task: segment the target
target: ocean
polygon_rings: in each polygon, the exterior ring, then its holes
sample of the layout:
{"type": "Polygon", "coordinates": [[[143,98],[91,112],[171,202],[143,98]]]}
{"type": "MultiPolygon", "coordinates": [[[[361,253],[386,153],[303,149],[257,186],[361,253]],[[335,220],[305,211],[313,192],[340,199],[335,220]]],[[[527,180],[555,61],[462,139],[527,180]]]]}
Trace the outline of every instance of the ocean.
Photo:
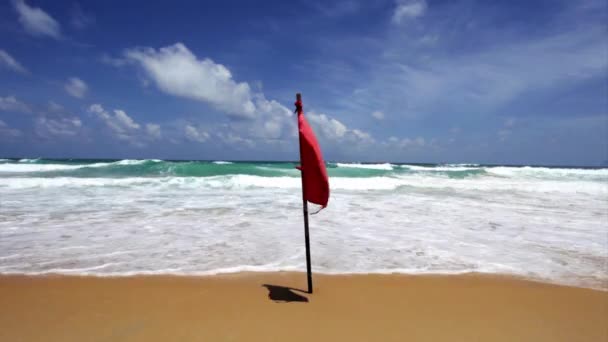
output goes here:
{"type": "MultiPolygon", "coordinates": [[[[115,276],[142,274],[204,275],[243,271],[305,271],[301,184],[296,163],[201,161],[0,159],[0,274],[57,274],[115,276]]],[[[331,192],[329,207],[310,218],[311,251],[314,273],[368,273],[447,274],[472,272],[509,275],[574,286],[608,289],[608,168],[557,168],[522,166],[488,166],[473,164],[394,164],[327,163],[331,192]]]]}

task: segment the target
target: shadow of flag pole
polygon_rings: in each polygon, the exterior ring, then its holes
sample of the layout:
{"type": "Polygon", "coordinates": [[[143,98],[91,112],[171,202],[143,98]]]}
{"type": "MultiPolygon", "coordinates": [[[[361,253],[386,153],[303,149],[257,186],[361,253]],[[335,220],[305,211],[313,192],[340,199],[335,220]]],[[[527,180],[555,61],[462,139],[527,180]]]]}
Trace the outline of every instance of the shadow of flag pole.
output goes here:
{"type": "Polygon", "coordinates": [[[299,145],[300,153],[300,166],[297,168],[301,170],[302,188],[303,209],[307,268],[308,293],[312,294],[313,290],[312,279],[310,250],[309,231],[309,221],[308,202],[320,205],[322,209],[326,207],[329,199],[329,183],[326,168],[319,145],[312,129],[309,125],[303,113],[303,106],[300,93],[297,93],[295,103],[298,122],[299,145]]]}

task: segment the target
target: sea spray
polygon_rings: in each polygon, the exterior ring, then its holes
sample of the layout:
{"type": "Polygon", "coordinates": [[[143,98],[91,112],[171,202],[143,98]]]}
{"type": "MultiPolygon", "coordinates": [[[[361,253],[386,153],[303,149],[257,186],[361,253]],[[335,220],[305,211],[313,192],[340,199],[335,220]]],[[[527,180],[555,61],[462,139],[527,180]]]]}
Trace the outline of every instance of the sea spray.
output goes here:
{"type": "MultiPolygon", "coordinates": [[[[0,161],[0,273],[38,274],[51,273],[108,275],[155,274],[210,274],[238,271],[304,270],[304,250],[301,240],[300,181],[295,162],[215,162],[211,161],[7,159],[0,161]]],[[[452,273],[475,272],[511,274],[558,283],[601,288],[606,284],[605,264],[608,259],[608,214],[605,210],[608,198],[608,169],[493,166],[470,164],[429,165],[389,163],[327,163],[333,200],[327,210],[311,219],[313,267],[317,273],[452,273]]]]}

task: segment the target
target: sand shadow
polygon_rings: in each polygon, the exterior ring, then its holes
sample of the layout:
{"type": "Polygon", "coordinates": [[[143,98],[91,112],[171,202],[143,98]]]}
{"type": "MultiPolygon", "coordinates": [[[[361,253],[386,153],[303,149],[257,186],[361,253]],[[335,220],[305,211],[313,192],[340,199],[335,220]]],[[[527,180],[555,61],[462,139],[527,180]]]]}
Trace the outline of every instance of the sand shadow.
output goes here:
{"type": "Polygon", "coordinates": [[[305,293],[305,291],[293,288],[281,286],[266,284],[261,285],[267,288],[269,292],[268,297],[271,300],[275,302],[309,302],[308,298],[299,294],[293,291],[297,291],[305,293]]]}

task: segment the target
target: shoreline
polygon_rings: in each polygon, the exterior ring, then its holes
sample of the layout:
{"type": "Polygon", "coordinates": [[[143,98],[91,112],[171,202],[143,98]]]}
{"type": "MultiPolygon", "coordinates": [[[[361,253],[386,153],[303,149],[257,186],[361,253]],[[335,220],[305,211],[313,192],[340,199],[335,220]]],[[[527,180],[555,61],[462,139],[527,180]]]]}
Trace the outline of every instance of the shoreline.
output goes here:
{"type": "MultiPolygon", "coordinates": [[[[88,278],[111,279],[134,278],[186,278],[199,279],[233,277],[252,277],[281,274],[294,276],[299,275],[306,277],[306,272],[302,271],[282,270],[263,271],[239,270],[237,271],[232,271],[213,273],[178,273],[164,272],[154,273],[150,272],[134,273],[111,273],[107,274],[95,273],[84,274],[53,272],[23,273],[16,272],[4,273],[0,272],[0,279],[7,278],[46,278],[88,278]]],[[[342,273],[333,273],[313,272],[313,279],[318,276],[325,277],[332,277],[387,276],[415,278],[420,277],[473,277],[512,280],[556,286],[572,288],[586,289],[596,291],[608,292],[608,279],[604,280],[593,279],[575,284],[555,281],[547,278],[525,276],[516,274],[463,271],[463,272],[412,273],[390,272],[374,272],[368,273],[360,272],[350,273],[346,272],[342,273]]]]}
{"type": "Polygon", "coordinates": [[[306,274],[298,272],[247,272],[204,276],[180,276],[154,275],[109,277],[105,276],[45,275],[40,276],[0,275],[0,340],[98,341],[231,340],[263,341],[274,340],[431,341],[435,340],[458,341],[482,340],[501,341],[600,341],[608,338],[605,322],[608,317],[608,291],[550,284],[502,275],[475,274],[453,275],[354,274],[346,275],[313,274],[315,290],[312,295],[299,290],[306,287],[306,274]]]}

